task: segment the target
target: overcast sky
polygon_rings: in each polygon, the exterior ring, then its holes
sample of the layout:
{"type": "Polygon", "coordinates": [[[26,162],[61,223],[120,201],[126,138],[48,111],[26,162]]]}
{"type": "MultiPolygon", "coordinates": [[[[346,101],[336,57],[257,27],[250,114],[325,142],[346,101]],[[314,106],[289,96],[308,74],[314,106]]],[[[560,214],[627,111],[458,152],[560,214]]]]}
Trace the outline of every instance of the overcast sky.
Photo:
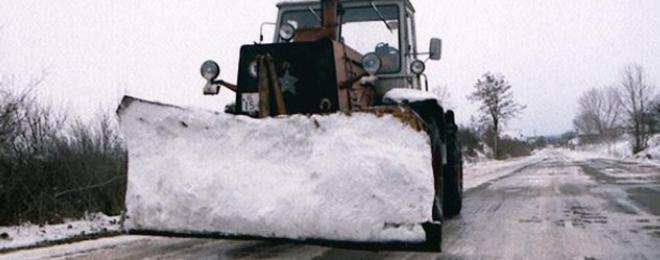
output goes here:
{"type": "MultiPolygon", "coordinates": [[[[76,113],[88,115],[100,106],[114,106],[120,96],[126,93],[148,99],[188,106],[221,109],[231,97],[225,89],[222,97],[203,97],[200,92],[204,82],[199,75],[199,66],[205,59],[214,58],[222,66],[222,78],[235,83],[240,45],[257,41],[260,22],[276,20],[275,1],[265,0],[239,1],[217,0],[162,1],[111,0],[105,1],[71,0],[32,1],[28,0],[1,0],[0,10],[0,73],[17,77],[19,82],[38,76],[45,70],[48,75],[39,90],[43,97],[76,113]]],[[[578,95],[587,89],[618,83],[623,65],[637,63],[645,67],[653,83],[660,81],[660,1],[608,0],[548,0],[472,1],[412,0],[417,10],[419,48],[427,48],[430,37],[441,37],[444,44],[443,60],[426,65],[431,86],[447,85],[452,97],[451,101],[462,122],[467,122],[470,116],[476,114],[476,106],[466,99],[478,77],[485,72],[501,73],[512,83],[515,99],[528,106],[520,119],[512,121],[507,129],[526,133],[553,134],[571,129],[578,95]]]]}

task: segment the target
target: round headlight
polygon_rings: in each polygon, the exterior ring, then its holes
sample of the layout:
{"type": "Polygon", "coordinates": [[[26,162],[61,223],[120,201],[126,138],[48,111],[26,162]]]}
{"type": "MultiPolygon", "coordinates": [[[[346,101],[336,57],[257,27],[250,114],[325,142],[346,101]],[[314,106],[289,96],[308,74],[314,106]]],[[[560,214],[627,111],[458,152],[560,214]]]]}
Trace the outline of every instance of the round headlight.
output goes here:
{"type": "Polygon", "coordinates": [[[283,23],[280,28],[279,33],[280,38],[287,42],[294,38],[295,32],[295,28],[292,24],[288,23],[283,23]]]}
{"type": "Polygon", "coordinates": [[[423,73],[425,70],[425,63],[419,60],[416,60],[411,63],[410,68],[413,73],[418,74],[418,75],[423,73]]]}
{"type": "Polygon", "coordinates": [[[220,69],[217,63],[212,60],[206,60],[202,65],[200,70],[201,72],[202,77],[209,81],[211,81],[215,79],[219,76],[220,72],[220,69]]]}
{"type": "Polygon", "coordinates": [[[374,53],[369,53],[365,55],[364,55],[361,60],[362,66],[366,72],[372,75],[376,74],[381,68],[382,63],[380,58],[374,53]]]}

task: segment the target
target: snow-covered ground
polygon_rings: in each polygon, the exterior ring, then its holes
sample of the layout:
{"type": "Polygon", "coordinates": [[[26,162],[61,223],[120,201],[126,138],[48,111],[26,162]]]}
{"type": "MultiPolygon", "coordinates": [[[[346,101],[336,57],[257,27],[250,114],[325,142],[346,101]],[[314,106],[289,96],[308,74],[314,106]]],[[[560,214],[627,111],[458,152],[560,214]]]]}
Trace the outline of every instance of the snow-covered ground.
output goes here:
{"type": "Polygon", "coordinates": [[[90,214],[79,220],[69,220],[62,224],[46,225],[36,225],[27,223],[19,226],[4,227],[0,227],[0,251],[11,249],[41,245],[64,240],[68,240],[76,237],[91,236],[119,232],[120,228],[118,216],[110,217],[100,213],[90,214]]]}
{"type": "Polygon", "coordinates": [[[660,163],[660,134],[656,135],[650,139],[648,143],[649,147],[643,151],[633,156],[636,157],[634,158],[645,160],[650,160],[655,162],[660,163]]]}
{"type": "MultiPolygon", "coordinates": [[[[355,113],[351,116],[338,114],[326,116],[296,116],[258,120],[205,111],[185,109],[146,102],[134,101],[121,112],[121,122],[127,141],[131,159],[126,202],[127,212],[124,225],[127,229],[187,233],[201,233],[220,230],[229,234],[284,237],[297,239],[314,238],[356,241],[425,241],[425,233],[419,224],[431,221],[433,194],[433,178],[428,135],[417,132],[389,115],[379,118],[371,114],[355,113]]],[[[120,231],[117,218],[94,214],[80,220],[45,226],[25,225],[0,229],[7,236],[0,239],[0,250],[27,246],[84,235],[120,231]]],[[[464,172],[464,189],[468,190],[510,174],[544,159],[545,150],[531,156],[501,161],[490,161],[466,164],[464,172]]]]}
{"type": "MultiPolygon", "coordinates": [[[[7,238],[0,238],[0,251],[4,250],[27,247],[46,244],[56,241],[68,240],[74,237],[113,232],[120,232],[119,216],[109,217],[102,214],[91,214],[80,220],[74,220],[61,224],[40,226],[29,224],[19,226],[7,227],[0,227],[0,234],[7,234],[7,238]]],[[[542,156],[543,150],[541,154],[537,154],[532,156],[501,161],[487,161],[476,163],[466,164],[464,171],[464,189],[468,190],[511,173],[521,168],[542,160],[542,156]]],[[[142,237],[125,237],[126,240],[142,239],[142,237]]],[[[92,243],[94,246],[106,240],[101,240],[92,243]]],[[[74,247],[68,248],[73,251],[78,250],[74,247]]],[[[116,240],[112,240],[112,243],[116,243],[116,240]]]]}
{"type": "Polygon", "coordinates": [[[486,161],[480,161],[473,163],[466,163],[464,166],[464,190],[468,190],[490,181],[491,181],[509,174],[517,170],[540,161],[542,160],[547,150],[541,150],[530,156],[525,157],[513,158],[506,160],[498,161],[494,160],[486,161]]]}
{"type": "MultiPolygon", "coordinates": [[[[10,249],[35,246],[50,243],[48,242],[67,240],[76,237],[97,234],[105,234],[111,232],[121,232],[119,222],[119,217],[109,217],[102,214],[91,214],[80,220],[76,220],[68,221],[63,224],[41,226],[28,224],[11,227],[0,227],[0,234],[4,233],[7,234],[7,238],[0,238],[0,251],[10,249]]],[[[531,156],[500,161],[484,161],[466,164],[464,168],[464,189],[468,190],[510,174],[520,169],[541,161],[545,156],[548,151],[544,150],[531,156]]],[[[130,236],[124,239],[130,241],[143,238],[130,236]]],[[[106,240],[101,239],[90,244],[96,246],[106,240]]],[[[75,247],[68,248],[74,251],[75,247]]],[[[579,152],[574,155],[579,157],[579,152]]]]}
{"type": "Polygon", "coordinates": [[[578,145],[572,154],[579,158],[603,158],[603,157],[615,159],[620,159],[632,161],[642,161],[660,164],[660,134],[657,134],[650,139],[648,143],[648,148],[636,154],[632,154],[631,142],[633,141],[631,137],[625,136],[612,143],[593,144],[585,145],[578,145]]]}
{"type": "Polygon", "coordinates": [[[492,156],[493,158],[493,152],[491,148],[487,145],[483,143],[481,143],[481,148],[476,148],[472,151],[474,151],[474,155],[468,155],[468,154],[464,149],[463,154],[463,159],[464,163],[471,164],[475,164],[481,162],[493,161],[492,156]]]}

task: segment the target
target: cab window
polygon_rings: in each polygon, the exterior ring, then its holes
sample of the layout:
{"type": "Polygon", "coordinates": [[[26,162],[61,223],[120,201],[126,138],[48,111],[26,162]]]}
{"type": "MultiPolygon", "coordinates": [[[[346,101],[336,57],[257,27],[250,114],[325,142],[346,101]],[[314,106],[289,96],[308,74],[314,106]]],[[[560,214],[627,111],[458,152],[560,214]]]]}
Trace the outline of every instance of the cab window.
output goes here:
{"type": "MultiPolygon", "coordinates": [[[[395,73],[399,72],[401,67],[399,34],[401,25],[399,21],[399,9],[397,5],[376,5],[375,6],[345,7],[343,14],[338,19],[343,23],[339,30],[340,34],[340,41],[363,54],[373,52],[381,58],[382,64],[380,73],[395,73]]],[[[298,29],[313,28],[318,28],[321,24],[321,10],[317,9],[307,8],[307,9],[283,12],[280,22],[280,26],[288,22],[298,29]]]]}
{"type": "Polygon", "coordinates": [[[399,25],[399,8],[395,5],[384,5],[374,8],[371,6],[347,9],[342,19],[341,38],[344,43],[363,54],[373,52],[381,58],[382,64],[380,73],[395,73],[399,71],[401,66],[400,62],[399,25]]]}

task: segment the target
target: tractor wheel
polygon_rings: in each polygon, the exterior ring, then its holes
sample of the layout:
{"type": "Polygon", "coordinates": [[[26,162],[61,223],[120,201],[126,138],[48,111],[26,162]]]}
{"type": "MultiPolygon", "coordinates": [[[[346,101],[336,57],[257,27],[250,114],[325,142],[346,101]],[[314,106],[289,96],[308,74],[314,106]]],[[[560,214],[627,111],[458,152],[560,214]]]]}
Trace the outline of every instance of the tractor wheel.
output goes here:
{"type": "Polygon", "coordinates": [[[452,217],[457,215],[460,213],[462,206],[462,186],[460,180],[460,165],[453,164],[449,164],[445,167],[444,178],[444,198],[443,209],[445,217],[452,217]]]}
{"type": "Polygon", "coordinates": [[[434,202],[432,214],[433,222],[423,224],[423,228],[425,229],[426,237],[425,249],[430,251],[441,252],[442,246],[442,228],[443,216],[442,207],[439,202],[441,200],[437,196],[434,202]]]}
{"type": "Polygon", "coordinates": [[[426,234],[426,238],[425,249],[432,251],[441,251],[442,241],[442,225],[445,214],[443,206],[445,194],[443,183],[443,173],[445,170],[443,166],[443,161],[442,148],[445,124],[442,115],[445,113],[435,100],[426,100],[424,101],[413,102],[406,104],[426,123],[427,129],[427,133],[430,137],[434,183],[435,195],[432,207],[432,222],[423,224],[426,234]]]}

